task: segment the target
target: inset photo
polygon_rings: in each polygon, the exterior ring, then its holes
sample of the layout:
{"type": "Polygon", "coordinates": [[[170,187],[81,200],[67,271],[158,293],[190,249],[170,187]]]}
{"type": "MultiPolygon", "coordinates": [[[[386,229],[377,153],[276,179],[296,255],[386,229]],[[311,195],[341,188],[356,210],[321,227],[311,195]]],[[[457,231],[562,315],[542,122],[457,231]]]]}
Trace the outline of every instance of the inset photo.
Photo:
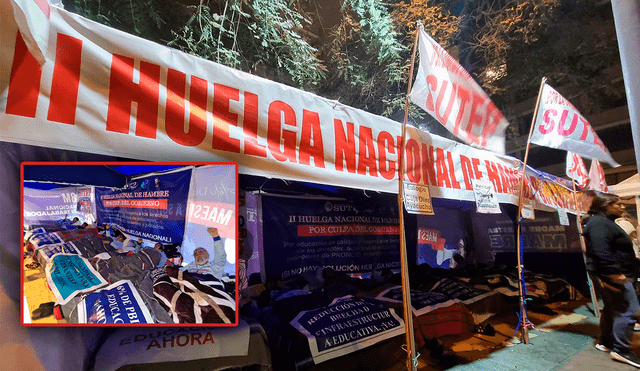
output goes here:
{"type": "Polygon", "coordinates": [[[236,281],[238,249],[238,167],[236,163],[185,163],[112,162],[108,163],[22,163],[22,209],[23,241],[22,287],[23,297],[22,324],[26,326],[119,326],[136,325],[169,326],[197,324],[235,327],[238,323],[238,286],[236,281]]]}

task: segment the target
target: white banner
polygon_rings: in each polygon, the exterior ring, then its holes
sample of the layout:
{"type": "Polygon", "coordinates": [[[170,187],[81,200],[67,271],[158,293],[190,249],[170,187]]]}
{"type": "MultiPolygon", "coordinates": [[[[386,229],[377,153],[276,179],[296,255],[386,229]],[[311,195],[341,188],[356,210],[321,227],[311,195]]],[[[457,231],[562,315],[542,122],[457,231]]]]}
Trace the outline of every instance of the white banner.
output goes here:
{"type": "MultiPolygon", "coordinates": [[[[0,70],[0,140],[153,161],[220,162],[238,162],[238,173],[394,193],[398,192],[397,150],[402,128],[400,123],[334,102],[321,97],[254,76],[159,45],[88,20],[52,6],[50,20],[51,34],[46,63],[41,67],[28,52],[10,12],[2,8],[0,50],[4,68],[0,70]]],[[[522,163],[514,158],[474,148],[409,127],[407,131],[405,181],[428,186],[432,197],[474,201],[472,179],[492,181],[499,202],[517,203],[517,184],[522,163]]],[[[564,196],[547,195],[540,203],[554,207],[565,200],[564,196]]],[[[488,117],[494,119],[498,111],[490,108],[488,117]]],[[[533,188],[547,182],[530,180],[533,188]]],[[[540,193],[535,189],[527,197],[538,198],[540,193]]],[[[485,108],[493,105],[485,101],[485,108]]]]}
{"type": "Polygon", "coordinates": [[[576,153],[588,158],[601,160],[607,162],[613,167],[619,166],[611,156],[604,144],[588,122],[571,103],[559,94],[556,90],[544,84],[537,117],[530,142],[536,144],[552,148],[562,149],[576,153]]]}
{"type": "Polygon", "coordinates": [[[249,346],[250,329],[246,321],[240,320],[237,327],[151,327],[120,328],[111,334],[101,346],[96,356],[95,369],[104,371],[115,370],[127,365],[137,365],[160,364],[165,363],[169,365],[184,361],[201,360],[239,356],[246,356],[249,346]]]}
{"type": "Polygon", "coordinates": [[[44,55],[47,53],[49,33],[49,21],[51,9],[47,0],[10,0],[13,10],[16,22],[28,49],[41,66],[46,61],[44,55]]]}
{"type": "Polygon", "coordinates": [[[480,148],[487,149],[503,154],[505,150],[505,132],[508,122],[483,90],[468,72],[435,41],[426,33],[421,24],[419,32],[419,42],[420,64],[410,96],[412,101],[426,111],[443,125],[452,133],[469,145],[480,148]]]}

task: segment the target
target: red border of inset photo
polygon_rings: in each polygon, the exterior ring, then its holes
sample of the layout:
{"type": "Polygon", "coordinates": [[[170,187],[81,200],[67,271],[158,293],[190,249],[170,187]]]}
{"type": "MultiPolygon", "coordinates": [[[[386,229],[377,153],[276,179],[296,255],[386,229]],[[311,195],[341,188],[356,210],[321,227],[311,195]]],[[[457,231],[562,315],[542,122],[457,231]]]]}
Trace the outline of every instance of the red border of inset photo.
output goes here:
{"type": "MultiPolygon", "coordinates": [[[[238,215],[239,209],[238,164],[234,162],[146,162],[125,161],[121,162],[22,162],[20,170],[20,196],[21,200],[20,209],[21,213],[20,223],[23,230],[20,234],[21,258],[21,274],[20,281],[21,303],[20,307],[21,311],[20,317],[22,326],[29,327],[186,327],[200,326],[215,327],[236,327],[239,322],[239,308],[238,257],[239,237],[238,230],[239,226],[238,215]],[[54,303],[54,313],[57,323],[41,323],[25,322],[25,315],[30,312],[28,308],[25,293],[25,271],[26,247],[24,243],[25,201],[25,166],[53,166],[82,166],[105,166],[109,168],[116,165],[121,166],[126,165],[155,167],[147,172],[143,172],[134,175],[137,177],[146,173],[165,173],[174,169],[158,169],[158,166],[186,166],[233,166],[235,170],[235,211],[232,219],[235,231],[227,231],[228,235],[232,233],[236,240],[235,253],[236,258],[235,271],[235,317],[233,323],[127,323],[123,324],[113,323],[98,324],[94,323],[70,323],[61,318],[58,300],[54,303]],[[59,314],[55,315],[57,310],[59,314]]],[[[66,177],[47,176],[47,179],[26,179],[27,182],[33,181],[63,184],[67,183],[71,186],[88,186],[111,187],[99,184],[81,184],[76,182],[72,184],[62,181],[66,177]]],[[[189,205],[185,205],[185,214],[184,233],[187,232],[187,214],[189,205]]],[[[97,291],[108,287],[113,283],[109,282],[107,285],[103,284],[97,291]]],[[[49,289],[45,272],[43,284],[49,289]]]]}

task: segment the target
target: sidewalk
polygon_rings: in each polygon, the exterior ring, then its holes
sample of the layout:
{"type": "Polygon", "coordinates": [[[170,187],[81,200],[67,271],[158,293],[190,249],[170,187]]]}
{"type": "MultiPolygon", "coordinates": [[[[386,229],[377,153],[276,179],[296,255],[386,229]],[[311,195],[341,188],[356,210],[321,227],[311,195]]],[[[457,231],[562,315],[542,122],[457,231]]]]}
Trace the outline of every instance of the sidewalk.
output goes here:
{"type": "MultiPolygon", "coordinates": [[[[483,371],[487,370],[498,371],[504,370],[531,371],[628,371],[637,369],[629,365],[611,360],[609,354],[595,349],[594,343],[599,331],[599,320],[587,306],[586,301],[580,302],[565,302],[551,309],[557,313],[545,315],[529,311],[529,319],[537,328],[529,330],[529,344],[520,343],[520,331],[513,337],[518,320],[516,315],[493,319],[486,321],[494,326],[496,334],[492,336],[477,333],[448,336],[441,339],[445,349],[451,349],[455,354],[455,365],[447,365],[431,356],[428,348],[420,349],[421,355],[417,370],[483,371]]],[[[635,333],[631,348],[640,354],[640,333],[635,333]]]]}

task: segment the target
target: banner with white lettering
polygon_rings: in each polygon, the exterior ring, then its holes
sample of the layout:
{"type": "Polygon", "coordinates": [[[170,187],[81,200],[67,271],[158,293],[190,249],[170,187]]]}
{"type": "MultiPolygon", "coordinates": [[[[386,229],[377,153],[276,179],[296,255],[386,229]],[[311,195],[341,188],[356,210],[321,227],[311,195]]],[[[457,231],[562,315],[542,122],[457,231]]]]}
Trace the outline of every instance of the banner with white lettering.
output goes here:
{"type": "Polygon", "coordinates": [[[310,198],[294,198],[271,196],[262,196],[262,206],[264,241],[264,256],[265,272],[268,278],[280,280],[309,271],[315,272],[319,267],[329,267],[338,272],[353,273],[369,272],[374,269],[393,268],[400,268],[398,220],[397,204],[372,199],[365,203],[359,204],[345,200],[310,198]]]}
{"type": "Polygon", "coordinates": [[[45,246],[52,245],[60,244],[64,242],[62,238],[55,232],[48,233],[41,233],[33,236],[30,240],[30,242],[33,246],[35,250],[42,248],[45,246]]]}
{"type": "Polygon", "coordinates": [[[542,92],[537,117],[531,137],[530,142],[538,145],[570,151],[591,159],[596,159],[607,162],[613,167],[619,166],[611,156],[608,150],[589,123],[574,106],[554,89],[545,83],[542,92]]]}
{"type": "Polygon", "coordinates": [[[509,123],[484,91],[467,71],[433,39],[428,35],[420,23],[419,34],[419,48],[420,62],[415,81],[410,96],[412,101],[436,119],[452,133],[469,145],[494,151],[498,153],[505,154],[505,130],[509,123]]]}
{"type": "Polygon", "coordinates": [[[117,225],[128,235],[166,244],[181,243],[184,235],[186,208],[192,169],[188,169],[159,174],[154,174],[132,179],[123,189],[95,188],[97,218],[100,222],[117,225]]]}
{"type": "MultiPolygon", "coordinates": [[[[450,306],[459,302],[459,300],[441,292],[426,292],[418,290],[410,290],[411,303],[413,315],[417,317],[437,309],[450,306]]],[[[376,298],[379,300],[402,304],[403,300],[402,286],[395,286],[381,292],[376,298]]]]}
{"type": "Polygon", "coordinates": [[[172,365],[182,361],[202,360],[203,365],[206,359],[243,356],[248,354],[250,334],[250,326],[241,319],[236,327],[154,327],[136,327],[120,328],[108,336],[98,351],[95,362],[95,369],[105,371],[115,371],[126,365],[139,365],[168,363],[172,365]]]}
{"type": "Polygon", "coordinates": [[[77,306],[78,314],[78,323],[101,324],[123,324],[154,323],[153,318],[137,290],[129,280],[121,280],[110,285],[105,288],[96,291],[89,294],[79,302],[77,306]]]}
{"type": "Polygon", "coordinates": [[[48,284],[56,299],[56,304],[65,304],[79,293],[90,292],[98,288],[107,284],[107,282],[98,272],[94,270],[86,259],[78,255],[72,254],[56,254],[51,259],[46,268],[46,276],[48,284]]]}
{"type": "MultiPolygon", "coordinates": [[[[2,12],[0,50],[8,68],[0,69],[0,140],[56,148],[61,148],[152,161],[194,161],[238,162],[240,173],[393,193],[397,194],[398,139],[403,126],[398,122],[339,104],[330,100],[248,74],[165,47],[88,20],[52,6],[50,22],[51,36],[45,64],[41,67],[28,52],[13,19],[2,12]]],[[[472,179],[488,180],[494,183],[499,202],[517,203],[517,190],[512,190],[522,163],[517,159],[474,148],[424,132],[413,127],[407,127],[405,181],[429,186],[431,197],[473,200],[472,179]]],[[[470,117],[467,126],[474,133],[482,127],[480,134],[490,134],[499,114],[492,104],[469,93],[465,105],[464,118],[473,111],[485,125],[476,125],[470,117]]],[[[450,94],[452,86],[439,82],[438,93],[450,94]]],[[[464,88],[458,87],[458,95],[463,96],[464,88]]]]}
{"type": "MultiPolygon", "coordinates": [[[[523,252],[580,252],[581,248],[575,217],[569,218],[570,225],[562,225],[557,212],[551,212],[536,210],[536,220],[524,219],[521,228],[521,234],[523,238],[523,252]]],[[[473,236],[477,246],[487,244],[495,252],[512,252],[516,250],[515,229],[513,220],[506,214],[475,214],[473,218],[473,224],[478,232],[473,236]]]]}
{"type": "Polygon", "coordinates": [[[219,236],[224,240],[227,259],[225,271],[231,275],[235,275],[237,224],[238,226],[237,203],[238,194],[237,185],[237,164],[221,164],[197,167],[193,170],[194,174],[191,182],[186,215],[186,229],[181,251],[185,262],[189,263],[194,259],[193,252],[197,247],[212,246],[211,236],[207,231],[208,227],[217,228],[219,236]]]}
{"type": "Polygon", "coordinates": [[[23,187],[23,207],[24,223],[31,224],[41,221],[50,220],[58,220],[63,219],[66,215],[69,220],[78,215],[77,208],[78,195],[77,194],[77,187],[67,187],[45,190],[23,187]]]}
{"type": "Polygon", "coordinates": [[[367,297],[360,297],[346,296],[335,300],[329,305],[318,309],[301,312],[291,321],[291,325],[307,337],[312,357],[316,364],[360,350],[384,340],[404,334],[404,322],[394,311],[381,301],[367,297]]]}

